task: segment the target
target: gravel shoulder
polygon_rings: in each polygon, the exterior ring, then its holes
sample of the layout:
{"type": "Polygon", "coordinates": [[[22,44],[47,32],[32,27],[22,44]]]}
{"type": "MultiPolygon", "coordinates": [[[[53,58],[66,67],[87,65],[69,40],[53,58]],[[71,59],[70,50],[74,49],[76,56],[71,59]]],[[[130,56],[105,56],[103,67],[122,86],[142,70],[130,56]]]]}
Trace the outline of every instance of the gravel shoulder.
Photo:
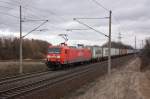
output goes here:
{"type": "Polygon", "coordinates": [[[140,71],[140,66],[141,62],[139,58],[135,58],[135,59],[131,61],[127,64],[121,67],[122,68],[114,69],[113,68],[112,73],[110,76],[106,75],[97,79],[96,81],[89,83],[91,84],[86,85],[79,89],[75,92],[68,96],[63,98],[64,99],[150,99],[150,70],[143,72],[140,71]]]}

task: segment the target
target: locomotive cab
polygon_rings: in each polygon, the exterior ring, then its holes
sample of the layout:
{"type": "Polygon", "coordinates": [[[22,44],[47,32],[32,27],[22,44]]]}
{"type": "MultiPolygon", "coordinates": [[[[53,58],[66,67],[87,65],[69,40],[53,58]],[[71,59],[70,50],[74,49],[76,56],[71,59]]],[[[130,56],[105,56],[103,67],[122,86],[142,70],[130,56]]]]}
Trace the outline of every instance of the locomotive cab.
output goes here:
{"type": "Polygon", "coordinates": [[[47,61],[51,63],[52,64],[53,63],[54,65],[54,61],[56,63],[58,63],[60,62],[61,52],[61,48],[57,47],[49,47],[48,50],[47,57],[47,61]]]}
{"type": "Polygon", "coordinates": [[[65,64],[64,59],[66,59],[68,51],[67,52],[67,47],[61,46],[50,46],[48,49],[47,58],[47,62],[46,63],[49,68],[55,68],[64,64],[65,64]]]}
{"type": "Polygon", "coordinates": [[[48,48],[48,52],[47,59],[50,59],[51,62],[51,59],[59,59],[60,57],[61,52],[61,48],[53,47],[52,48],[48,48]]]}

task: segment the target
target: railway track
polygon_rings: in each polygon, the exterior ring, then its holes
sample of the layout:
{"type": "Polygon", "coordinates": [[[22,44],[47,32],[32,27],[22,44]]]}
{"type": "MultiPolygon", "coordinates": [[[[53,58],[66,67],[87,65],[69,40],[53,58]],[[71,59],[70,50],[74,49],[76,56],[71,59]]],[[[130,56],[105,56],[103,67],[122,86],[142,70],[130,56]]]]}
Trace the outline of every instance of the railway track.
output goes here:
{"type": "MultiPolygon", "coordinates": [[[[11,99],[24,94],[34,90],[36,90],[44,87],[47,86],[51,85],[56,84],[66,79],[72,78],[74,77],[85,73],[88,72],[88,73],[96,69],[92,67],[94,66],[89,65],[91,66],[87,66],[71,69],[72,70],[63,71],[59,71],[59,74],[55,72],[56,73],[52,73],[56,75],[49,77],[51,76],[43,77],[37,77],[41,79],[36,80],[33,80],[29,82],[30,81],[26,82],[26,81],[21,82],[20,80],[28,79],[33,77],[44,75],[48,75],[46,74],[50,72],[47,72],[43,73],[34,75],[24,76],[26,77],[21,77],[13,79],[5,80],[7,81],[0,82],[0,85],[4,84],[4,85],[8,87],[2,88],[2,86],[0,86],[0,99],[11,99]],[[11,86],[12,87],[5,85],[8,84],[16,82],[17,81],[23,84],[18,85],[14,87],[13,85],[13,87],[11,86]]],[[[106,63],[106,61],[105,61],[101,63],[106,63]]],[[[94,63],[97,64],[99,63],[94,63]]],[[[50,75],[52,74],[47,74],[50,75]]],[[[93,63],[92,65],[94,65],[93,63]]]]}
{"type": "Polygon", "coordinates": [[[41,72],[27,73],[15,76],[10,76],[3,78],[0,79],[0,85],[6,83],[4,84],[11,82],[23,79],[37,76],[42,74],[51,73],[48,71],[43,71],[41,72]]]}
{"type": "Polygon", "coordinates": [[[103,65],[106,65],[107,61],[103,61],[105,62],[91,64],[86,66],[79,67],[65,71],[58,71],[51,73],[53,72],[49,72],[41,73],[37,74],[29,75],[22,77],[10,79],[6,79],[5,81],[0,82],[0,99],[13,99],[18,97],[23,96],[29,93],[46,87],[50,87],[58,84],[65,81],[66,80],[71,80],[80,76],[85,75],[92,73],[94,73],[98,70],[102,70],[99,72],[104,73],[104,70],[105,72],[107,68],[103,65]]]}
{"type": "Polygon", "coordinates": [[[19,86],[6,90],[0,91],[0,97],[3,99],[11,99],[16,97],[20,95],[22,95],[26,93],[34,90],[38,90],[39,89],[47,86],[51,86],[55,84],[59,83],[67,79],[68,81],[68,79],[72,79],[77,76],[80,75],[87,74],[85,73],[94,72],[92,71],[96,69],[91,67],[87,67],[85,68],[79,70],[81,71],[74,70],[76,71],[71,71],[62,75],[60,75],[47,79],[45,79],[38,81],[28,84],[26,84],[19,86]]]}
{"type": "MultiPolygon", "coordinates": [[[[53,73],[57,72],[61,72],[65,70],[60,70],[62,71],[45,71],[39,72],[29,73],[23,74],[16,76],[9,77],[1,78],[0,81],[0,86],[4,84],[5,84],[17,81],[26,79],[30,78],[44,75],[53,73]]],[[[86,65],[88,64],[83,64],[86,65]]],[[[68,70],[69,70],[69,69],[68,68],[68,70]]]]}

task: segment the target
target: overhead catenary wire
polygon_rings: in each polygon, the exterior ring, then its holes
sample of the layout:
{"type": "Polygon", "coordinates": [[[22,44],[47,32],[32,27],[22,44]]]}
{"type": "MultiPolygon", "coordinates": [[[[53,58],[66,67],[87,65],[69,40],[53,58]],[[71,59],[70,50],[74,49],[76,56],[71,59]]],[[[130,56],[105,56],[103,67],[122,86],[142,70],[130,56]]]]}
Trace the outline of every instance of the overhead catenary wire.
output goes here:
{"type": "MultiPolygon", "coordinates": [[[[42,18],[48,18],[46,19],[51,20],[49,17],[50,16],[41,15],[39,15],[43,17],[38,17],[40,16],[35,14],[38,14],[34,11],[36,11],[40,12],[38,11],[45,12],[51,15],[52,14],[48,13],[50,11],[46,11],[42,9],[36,8],[32,6],[31,8],[33,9],[26,8],[28,7],[22,7],[27,10],[27,9],[29,10],[25,12],[29,15],[26,16],[29,17],[32,19],[34,17],[40,20],[44,19],[42,18]],[[33,17],[30,17],[31,16],[33,17]]],[[[52,24],[51,22],[50,24],[52,24]]],[[[43,14],[44,14],[44,13],[43,12],[43,14]]],[[[56,14],[55,13],[55,15],[56,15],[56,14]]],[[[60,17],[60,16],[59,15],[59,17],[60,17]]],[[[65,20],[64,19],[64,21],[65,21],[65,20]]]]}
{"type": "Polygon", "coordinates": [[[14,9],[14,8],[3,6],[0,5],[1,8],[5,8],[11,10],[9,9],[14,9]]]}
{"type": "MultiPolygon", "coordinates": [[[[49,10],[47,11],[43,9],[38,8],[33,5],[31,6],[33,7],[29,6],[32,8],[37,11],[41,10],[39,11],[44,12],[45,12],[51,15],[53,15],[59,17],[59,19],[64,20],[62,21],[66,21],[66,19],[65,19],[61,16],[57,15],[54,11],[49,10]]],[[[31,9],[28,8],[30,7],[26,7],[23,5],[21,6],[25,9],[30,9],[28,10],[32,13],[33,13],[35,12],[31,9]],[[31,10],[32,10],[32,11],[31,12],[31,10]]],[[[20,1],[12,0],[14,1],[20,5],[21,2],[20,1]]],[[[46,18],[48,17],[46,16],[45,16],[46,18]]]]}
{"type": "MultiPolygon", "coordinates": [[[[109,12],[110,10],[104,6],[96,0],[91,0],[100,7],[104,9],[109,12]]],[[[119,20],[117,18],[113,16],[114,19],[120,24],[119,20]]],[[[121,32],[121,25],[119,25],[118,32],[121,32]]]]}
{"type": "Polygon", "coordinates": [[[34,31],[35,31],[40,27],[49,21],[47,20],[45,21],[35,28],[23,36],[21,37],[23,38],[34,31]]]}
{"type": "MultiPolygon", "coordinates": [[[[0,5],[1,8],[5,8],[6,9],[11,10],[19,6],[16,5],[18,4],[12,3],[5,1],[0,0],[1,3],[5,3],[11,5],[15,5],[15,7],[11,8],[13,7],[11,7],[0,5]]],[[[1,14],[13,17],[14,18],[18,19],[19,17],[5,12],[0,12],[0,14],[1,14]]]]}
{"type": "Polygon", "coordinates": [[[72,20],[74,20],[83,25],[93,30],[98,33],[103,35],[107,37],[110,37],[104,33],[97,30],[86,24],[80,21],[75,18],[72,20]]]}
{"type": "Polygon", "coordinates": [[[75,18],[78,19],[108,19],[110,17],[103,17],[99,18],[101,17],[97,18],[99,17],[92,18],[88,18],[84,17],[86,18],[75,18]]]}
{"type": "Polygon", "coordinates": [[[2,3],[4,3],[9,5],[18,6],[18,4],[14,3],[1,0],[0,1],[2,3]]]}
{"type": "Polygon", "coordinates": [[[26,7],[30,5],[31,4],[33,3],[29,2],[32,0],[24,0],[22,6],[26,6],[26,7]]]}
{"type": "Polygon", "coordinates": [[[38,22],[42,21],[42,22],[47,20],[38,20],[30,19],[26,19],[21,22],[38,22]]]}
{"type": "Polygon", "coordinates": [[[97,1],[95,0],[91,0],[100,7],[104,9],[109,12],[110,10],[97,1]]]}
{"type": "MultiPolygon", "coordinates": [[[[0,1],[0,2],[5,3],[11,5],[15,5],[17,8],[19,6],[21,2],[14,0],[13,1],[17,2],[15,3],[9,2],[1,0],[0,1]],[[16,3],[17,3],[17,4],[16,5],[16,3]]],[[[30,15],[32,12],[32,17],[33,15],[35,18],[35,14],[34,16],[33,13],[35,12],[31,11],[31,9],[28,10],[31,12],[30,15]]],[[[22,8],[27,9],[27,7],[24,7],[22,4],[22,8]]],[[[8,8],[13,9],[15,8],[5,7],[3,8],[8,8]]],[[[39,18],[39,16],[36,16],[37,17],[39,18]]],[[[23,12],[23,14],[24,14],[24,13],[23,12]]]]}
{"type": "Polygon", "coordinates": [[[79,31],[84,30],[90,30],[88,29],[66,29],[66,31],[70,31],[79,30],[79,31]]]}
{"type": "MultiPolygon", "coordinates": [[[[37,9],[35,9],[35,7],[32,7],[33,9],[28,10],[28,12],[30,12],[29,15],[27,15],[27,17],[25,17],[25,20],[26,18],[29,17],[28,19],[30,20],[33,20],[33,17],[36,17],[36,12],[35,11],[44,11],[44,12],[48,12],[42,9],[40,9],[38,8],[38,10],[37,9]],[[31,14],[32,17],[29,17],[30,15],[31,14]],[[34,10],[33,9],[34,9],[34,10]],[[33,13],[34,13],[34,14],[33,13]]],[[[37,19],[42,20],[44,18],[37,16],[37,19]]],[[[55,26],[55,28],[58,28],[58,27],[56,27],[54,24],[50,23],[49,24],[52,25],[53,27],[55,26]]],[[[45,16],[48,20],[52,20],[47,17],[47,16],[45,16]]],[[[23,8],[26,8],[26,7],[23,7],[23,8]]],[[[65,29],[62,29],[62,30],[65,30],[65,29]]],[[[42,16],[44,16],[42,15],[42,16]]],[[[60,28],[59,29],[60,29],[60,28]]]]}
{"type": "Polygon", "coordinates": [[[5,12],[0,12],[0,14],[1,14],[13,17],[14,18],[18,19],[19,17],[16,16],[5,12]]]}
{"type": "MultiPolygon", "coordinates": [[[[18,16],[14,16],[15,15],[9,14],[10,13],[0,12],[0,14],[2,14],[2,15],[10,16],[10,17],[15,18],[17,21],[19,18],[18,16]]],[[[15,23],[14,22],[9,22],[8,20],[7,22],[4,22],[8,24],[0,23],[7,26],[9,26],[10,24],[14,24],[13,26],[16,24],[19,25],[19,23],[18,22],[15,22],[15,23]],[[9,24],[9,23],[11,23],[9,24]]],[[[30,26],[24,24],[24,26],[29,28],[30,26]]]]}
{"type": "Polygon", "coordinates": [[[43,19],[43,18],[47,18],[48,17],[40,14],[40,16],[39,15],[37,15],[37,13],[35,12],[35,10],[32,9],[29,9],[29,8],[23,6],[23,7],[26,10],[26,14],[29,14],[27,15],[27,18],[29,15],[34,17],[38,19],[43,19]],[[40,17],[41,16],[41,17],[40,17]]]}
{"type": "MultiPolygon", "coordinates": [[[[96,0],[91,0],[100,7],[104,9],[109,12],[110,10],[104,6],[96,0]]],[[[120,21],[114,16],[112,17],[119,23],[118,32],[119,34],[121,32],[121,28],[120,21]]]]}
{"type": "MultiPolygon", "coordinates": [[[[53,15],[57,17],[59,17],[60,20],[65,21],[67,20],[65,19],[61,16],[57,15],[54,11],[50,10],[51,9],[47,10],[41,9],[34,6],[33,6],[31,7],[30,8],[31,8],[37,11],[40,11],[45,12],[51,15],[53,15]]],[[[23,8],[29,9],[29,8],[28,6],[28,8],[23,6],[23,8]]],[[[29,11],[31,11],[30,9],[29,11]]],[[[33,11],[33,10],[32,9],[32,11],[33,11]]],[[[47,16],[46,15],[46,17],[47,17],[47,16]]]]}
{"type": "MultiPolygon", "coordinates": [[[[22,18],[24,20],[24,19],[29,19],[29,20],[32,20],[36,18],[38,20],[39,19],[39,20],[42,20],[43,19],[43,17],[45,17],[46,18],[50,16],[44,16],[42,15],[42,17],[38,15],[36,15],[37,13],[36,13],[38,11],[49,13],[50,15],[55,15],[55,16],[60,17],[59,19],[61,19],[61,20],[65,21],[65,19],[59,16],[55,12],[52,12],[52,11],[47,11],[43,9],[39,9],[39,8],[32,6],[30,10],[29,7],[28,8],[22,5],[22,8],[27,10],[28,9],[27,13],[28,13],[28,15],[25,15],[25,13],[22,13],[23,14],[23,18],[22,18]],[[32,9],[32,8],[34,8],[32,9]],[[36,11],[36,12],[35,11],[36,11]],[[29,12],[29,13],[28,12],[29,12]],[[50,12],[50,13],[49,12],[50,12]]],[[[17,5],[20,5],[21,2],[19,1],[12,0],[15,1],[16,3],[11,3],[11,2],[9,3],[9,2],[6,2],[4,1],[4,3],[10,4],[10,5],[16,5],[18,7],[17,5]]],[[[19,18],[19,17],[2,12],[1,14],[4,14],[9,16],[15,17],[15,18],[19,18]]],[[[49,23],[53,25],[52,23],[49,23]]],[[[2,0],[0,0],[1,1],[3,2],[2,0]]],[[[12,9],[12,8],[9,8],[12,9]]],[[[24,25],[25,25],[25,24],[24,25]]]]}

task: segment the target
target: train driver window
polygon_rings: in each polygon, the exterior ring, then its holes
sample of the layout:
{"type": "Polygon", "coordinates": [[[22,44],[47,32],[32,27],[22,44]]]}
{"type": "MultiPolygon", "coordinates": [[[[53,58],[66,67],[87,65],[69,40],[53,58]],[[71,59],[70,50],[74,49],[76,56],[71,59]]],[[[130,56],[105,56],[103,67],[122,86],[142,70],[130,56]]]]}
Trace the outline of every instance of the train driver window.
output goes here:
{"type": "Polygon", "coordinates": [[[65,50],[65,54],[67,54],[67,50],[65,50]]]}

